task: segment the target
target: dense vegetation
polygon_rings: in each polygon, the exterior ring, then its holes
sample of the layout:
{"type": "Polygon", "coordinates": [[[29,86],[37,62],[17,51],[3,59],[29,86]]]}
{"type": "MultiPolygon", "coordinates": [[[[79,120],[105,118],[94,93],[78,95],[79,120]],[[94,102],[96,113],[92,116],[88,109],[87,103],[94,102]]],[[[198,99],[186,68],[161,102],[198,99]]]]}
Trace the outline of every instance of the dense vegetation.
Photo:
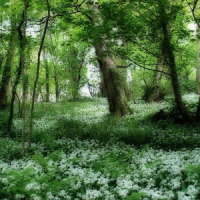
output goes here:
{"type": "Polygon", "coordinates": [[[82,200],[116,200],[200,200],[200,23],[199,0],[63,0],[0,0],[0,133],[0,199],[5,200],[21,199],[26,200],[82,200]]]}

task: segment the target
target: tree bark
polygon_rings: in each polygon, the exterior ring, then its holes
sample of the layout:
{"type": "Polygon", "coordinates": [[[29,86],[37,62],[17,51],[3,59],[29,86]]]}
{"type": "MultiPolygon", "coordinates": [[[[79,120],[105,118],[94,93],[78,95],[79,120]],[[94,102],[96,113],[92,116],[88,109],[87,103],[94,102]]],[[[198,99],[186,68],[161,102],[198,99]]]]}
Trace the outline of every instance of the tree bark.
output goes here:
{"type": "MultiPolygon", "coordinates": [[[[128,101],[129,99],[130,101],[133,96],[133,89],[132,91],[130,86],[129,88],[130,85],[128,85],[128,67],[124,67],[124,68],[121,66],[127,66],[127,60],[122,58],[121,58],[117,60],[118,65],[119,63],[118,68],[120,68],[120,73],[123,79],[125,93],[127,97],[128,101]]],[[[123,39],[122,42],[122,46],[128,49],[128,45],[123,39]]]]}
{"type": "Polygon", "coordinates": [[[59,102],[59,95],[60,97],[59,86],[58,73],[58,69],[57,64],[54,64],[54,75],[55,89],[56,98],[56,102],[59,102]]]}
{"type": "Polygon", "coordinates": [[[100,83],[99,87],[100,89],[100,93],[101,97],[106,97],[106,90],[103,77],[102,72],[100,75],[100,83]]]}
{"type": "Polygon", "coordinates": [[[24,158],[25,154],[25,146],[26,130],[26,102],[27,92],[28,78],[27,71],[26,73],[24,68],[23,73],[23,85],[22,100],[22,137],[21,135],[22,141],[22,155],[24,158]]]}
{"type": "Polygon", "coordinates": [[[43,48],[46,35],[46,34],[48,27],[50,16],[50,7],[49,0],[46,0],[47,7],[48,13],[46,20],[46,21],[43,34],[42,36],[40,45],[38,53],[37,67],[36,72],[36,77],[34,83],[32,98],[31,107],[30,121],[29,134],[29,144],[28,148],[30,152],[32,141],[33,124],[33,120],[34,108],[35,102],[36,90],[39,77],[40,65],[41,53],[43,48]]]}
{"type": "MultiPolygon", "coordinates": [[[[194,6],[193,10],[192,11],[192,12],[194,19],[195,23],[196,21],[197,28],[196,33],[197,31],[197,62],[196,75],[197,91],[200,96],[200,25],[195,15],[195,11],[197,4],[197,3],[194,6]]],[[[196,114],[196,118],[199,122],[200,120],[200,98],[199,96],[199,101],[197,107],[196,114]]],[[[199,1],[195,1],[197,2],[199,1]]]]}
{"type": "MultiPolygon", "coordinates": [[[[18,27],[18,31],[20,44],[20,57],[19,66],[17,70],[17,74],[16,79],[13,86],[12,90],[12,94],[10,108],[10,112],[8,121],[8,125],[7,130],[11,137],[12,135],[12,131],[11,133],[12,128],[12,124],[14,111],[14,103],[16,95],[17,87],[20,81],[21,74],[23,73],[25,62],[25,49],[26,45],[25,36],[27,15],[28,3],[29,2],[25,1],[24,6],[23,14],[22,15],[22,19],[18,27]]],[[[23,133],[21,134],[23,135],[23,133]]],[[[23,137],[25,136],[21,136],[23,137]]]]}
{"type": "MultiPolygon", "coordinates": [[[[22,143],[22,155],[24,158],[25,154],[25,149],[26,151],[25,147],[26,135],[26,104],[28,89],[28,85],[29,79],[28,74],[30,63],[30,52],[28,49],[27,55],[28,53],[27,57],[24,57],[24,61],[23,74],[23,80],[22,97],[22,107],[21,111],[22,115],[22,137],[21,135],[22,143]]],[[[26,37],[26,30],[24,33],[24,37],[26,37]]],[[[27,23],[27,22],[28,21],[24,22],[27,23]]],[[[24,54],[21,55],[24,56],[24,54]]]]}
{"type": "Polygon", "coordinates": [[[162,75],[161,71],[163,71],[163,67],[164,63],[162,50],[160,50],[159,57],[157,63],[156,70],[157,70],[154,74],[153,85],[152,92],[149,98],[149,102],[156,101],[160,100],[161,96],[160,91],[161,93],[160,88],[161,90],[160,86],[162,77],[162,75]]]}
{"type": "Polygon", "coordinates": [[[196,33],[197,31],[197,60],[196,75],[197,90],[197,92],[200,96],[200,27],[197,26],[196,33]]]}
{"type": "Polygon", "coordinates": [[[109,110],[112,115],[118,116],[120,117],[131,113],[131,110],[127,102],[127,99],[123,84],[123,79],[120,74],[119,70],[115,64],[112,57],[107,53],[102,43],[97,43],[99,44],[95,44],[95,49],[99,64],[103,77],[105,86],[106,88],[107,97],[109,105],[109,110]]]}
{"type": "MultiPolygon", "coordinates": [[[[198,25],[197,27],[197,60],[196,75],[197,91],[198,95],[200,95],[200,28],[198,25]]],[[[196,116],[196,117],[199,122],[200,118],[200,99],[199,97],[199,102],[197,107],[196,116]]]]}
{"type": "MultiPolygon", "coordinates": [[[[99,35],[99,39],[94,39],[94,46],[97,57],[98,63],[99,61],[99,66],[102,73],[106,91],[109,107],[110,114],[119,117],[130,114],[132,112],[128,104],[128,102],[125,90],[124,84],[125,84],[122,76],[119,70],[114,61],[113,57],[107,50],[105,36],[106,38],[106,34],[104,35],[99,35]]],[[[91,10],[93,14],[93,16],[88,18],[94,27],[96,26],[97,22],[99,23],[97,24],[102,24],[102,19],[99,6],[98,3],[93,3],[95,4],[91,5],[91,10]]]]}
{"type": "Polygon", "coordinates": [[[2,66],[4,59],[3,55],[1,53],[0,56],[0,72],[2,67],[2,66]]]}
{"type": "Polygon", "coordinates": [[[178,74],[177,74],[175,58],[172,45],[171,43],[171,39],[170,34],[168,28],[169,28],[168,25],[169,22],[167,20],[168,17],[165,10],[164,6],[164,2],[161,1],[163,0],[159,0],[160,12],[161,22],[161,26],[163,34],[163,42],[162,46],[163,50],[163,54],[166,56],[170,70],[171,79],[172,81],[172,85],[174,93],[176,105],[179,112],[182,116],[183,118],[188,119],[188,114],[186,110],[183,102],[178,78],[178,74]]]}
{"type": "Polygon", "coordinates": [[[47,64],[46,67],[46,102],[47,102],[51,101],[49,99],[50,94],[49,83],[49,68],[47,64]]]}
{"type": "Polygon", "coordinates": [[[122,69],[124,68],[120,69],[120,72],[122,76],[123,80],[125,93],[127,98],[127,100],[131,100],[131,99],[133,95],[133,91],[132,91],[130,86],[129,88],[128,81],[128,69],[126,68],[122,69]]]}
{"type": "MultiPolygon", "coordinates": [[[[58,68],[57,64],[58,66],[57,57],[56,50],[53,45],[52,43],[52,47],[51,49],[55,57],[54,61],[53,59],[54,74],[55,90],[56,98],[56,102],[59,102],[60,95],[59,84],[59,77],[58,68]]],[[[50,32],[50,40],[52,40],[52,36],[50,31],[49,34],[50,32]]]]}
{"type": "MultiPolygon", "coordinates": [[[[42,92],[42,87],[41,86],[37,89],[38,91],[38,92],[41,96],[42,103],[43,102],[45,102],[45,98],[42,92]]],[[[36,91],[36,93],[37,93],[37,92],[36,91]]]]}
{"type": "Polygon", "coordinates": [[[82,66],[81,63],[79,67],[72,67],[72,70],[70,71],[71,75],[70,74],[71,78],[71,82],[72,96],[72,100],[75,101],[77,100],[79,95],[80,86],[81,76],[82,66]]]}
{"type": "Polygon", "coordinates": [[[7,100],[9,91],[9,87],[12,75],[12,68],[14,61],[15,54],[16,48],[16,28],[14,23],[11,19],[11,34],[9,43],[9,47],[8,49],[6,61],[2,77],[1,85],[0,90],[0,109],[1,109],[7,106],[7,100]]]}
{"type": "Polygon", "coordinates": [[[72,101],[76,101],[78,99],[79,91],[79,86],[76,84],[79,84],[75,81],[77,80],[71,80],[72,94],[72,101]]]}
{"type": "Polygon", "coordinates": [[[49,86],[49,69],[47,56],[45,51],[43,51],[44,55],[45,68],[46,74],[46,102],[49,102],[50,91],[49,86]]]}

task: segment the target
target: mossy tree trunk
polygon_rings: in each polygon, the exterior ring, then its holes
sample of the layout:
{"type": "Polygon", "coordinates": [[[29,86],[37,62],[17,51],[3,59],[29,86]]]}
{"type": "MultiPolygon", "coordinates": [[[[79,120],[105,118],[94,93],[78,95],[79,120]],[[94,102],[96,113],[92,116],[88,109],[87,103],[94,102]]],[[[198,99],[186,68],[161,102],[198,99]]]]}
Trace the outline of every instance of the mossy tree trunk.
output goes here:
{"type": "Polygon", "coordinates": [[[49,99],[50,96],[50,93],[49,80],[50,82],[49,77],[49,68],[47,56],[44,48],[43,53],[45,66],[45,70],[46,80],[46,102],[49,102],[50,101],[50,97],[49,99]]]}
{"type": "MultiPolygon", "coordinates": [[[[110,40],[109,39],[106,32],[103,33],[97,33],[97,38],[95,35],[93,39],[94,45],[94,46],[97,58],[99,65],[103,78],[106,91],[106,95],[108,100],[110,114],[119,117],[130,114],[132,112],[128,104],[128,101],[125,89],[125,84],[124,79],[119,69],[114,61],[113,55],[109,52],[108,51],[106,44],[106,40],[110,40]]],[[[94,29],[98,25],[100,24],[103,25],[102,22],[103,21],[98,2],[94,2],[94,4],[90,6],[92,16],[89,16],[89,19],[94,29]]]]}
{"type": "Polygon", "coordinates": [[[73,67],[72,65],[72,69],[68,72],[70,72],[70,77],[71,87],[72,101],[76,101],[78,99],[80,87],[81,76],[82,66],[77,67],[75,66],[73,67]]]}
{"type": "Polygon", "coordinates": [[[163,71],[164,62],[162,50],[160,50],[160,51],[157,63],[156,70],[159,70],[154,73],[153,84],[152,93],[150,95],[149,100],[150,102],[155,101],[157,101],[161,99],[161,88],[162,72],[160,71],[163,71]]]}
{"type": "MultiPolygon", "coordinates": [[[[11,131],[12,127],[13,116],[14,112],[14,104],[17,91],[17,87],[20,81],[20,78],[24,71],[25,61],[25,57],[26,39],[26,35],[25,37],[27,22],[27,13],[28,5],[29,5],[27,1],[25,1],[24,4],[24,9],[22,14],[22,18],[17,29],[18,29],[19,38],[20,48],[20,53],[19,66],[18,66],[16,78],[12,89],[12,94],[10,108],[10,112],[8,121],[8,125],[7,130],[11,137],[12,136],[13,136],[11,131]]],[[[25,105],[26,87],[25,83],[23,83],[23,96],[22,109],[24,109],[22,112],[22,117],[25,121],[25,105]]],[[[22,138],[24,139],[25,129],[23,126],[22,134],[22,138]]],[[[23,139],[23,146],[25,141],[23,139]]],[[[23,150],[23,156],[24,154],[24,148],[23,150]]],[[[24,121],[24,125],[25,127],[25,123],[24,121]]]]}
{"type": "Polygon", "coordinates": [[[197,90],[197,92],[200,96],[200,29],[197,25],[197,31],[196,29],[197,35],[197,60],[196,75],[197,90]]]}
{"type": "MultiPolygon", "coordinates": [[[[197,60],[196,75],[197,91],[198,95],[200,95],[200,28],[198,25],[197,27],[197,60]]],[[[199,97],[199,101],[196,113],[196,116],[197,120],[200,120],[200,99],[199,97]]]]}
{"type": "MultiPolygon", "coordinates": [[[[53,79],[54,77],[55,88],[56,102],[59,102],[60,95],[59,82],[59,75],[58,60],[56,48],[54,48],[54,45],[52,45],[50,50],[51,50],[54,55],[53,58],[54,58],[53,61],[54,74],[53,79]]],[[[52,44],[53,42],[51,32],[50,30],[49,33],[49,39],[52,40],[52,44]]],[[[56,43],[58,42],[55,37],[55,41],[56,43]]]]}
{"type": "Polygon", "coordinates": [[[122,69],[120,69],[120,73],[121,73],[123,79],[123,83],[126,96],[128,100],[132,100],[133,98],[133,91],[130,83],[128,86],[128,69],[126,68],[122,69]]]}
{"type": "Polygon", "coordinates": [[[113,60],[112,56],[106,52],[106,51],[102,43],[97,43],[99,44],[95,44],[95,49],[100,68],[100,69],[102,73],[105,86],[109,105],[109,110],[111,114],[120,117],[131,113],[131,110],[127,102],[127,98],[124,86],[123,78],[120,73],[119,70],[113,60]]]}
{"type": "Polygon", "coordinates": [[[56,98],[56,102],[59,102],[60,93],[59,88],[59,84],[58,73],[58,69],[57,64],[53,64],[54,68],[54,75],[55,89],[56,98]]]}
{"type": "Polygon", "coordinates": [[[182,116],[183,118],[188,119],[188,114],[185,108],[182,98],[178,76],[176,66],[175,58],[173,50],[173,47],[171,43],[171,36],[169,32],[169,26],[168,28],[169,21],[169,17],[166,12],[165,7],[165,3],[163,0],[159,0],[160,15],[162,32],[163,34],[163,41],[162,46],[163,54],[168,63],[167,63],[169,67],[170,71],[171,78],[172,84],[173,89],[175,98],[176,106],[179,112],[182,116]]]}
{"type": "Polygon", "coordinates": [[[99,86],[100,90],[100,96],[102,97],[106,97],[106,90],[104,81],[102,73],[100,75],[100,82],[99,86]]]}
{"type": "Polygon", "coordinates": [[[1,53],[0,56],[0,72],[1,70],[4,59],[4,57],[1,53]]]}
{"type": "Polygon", "coordinates": [[[9,91],[9,87],[12,76],[12,68],[14,63],[14,59],[16,50],[16,27],[13,21],[11,21],[11,33],[8,50],[7,52],[7,56],[4,69],[2,76],[2,79],[0,89],[0,109],[1,109],[7,106],[7,102],[9,91]]]}

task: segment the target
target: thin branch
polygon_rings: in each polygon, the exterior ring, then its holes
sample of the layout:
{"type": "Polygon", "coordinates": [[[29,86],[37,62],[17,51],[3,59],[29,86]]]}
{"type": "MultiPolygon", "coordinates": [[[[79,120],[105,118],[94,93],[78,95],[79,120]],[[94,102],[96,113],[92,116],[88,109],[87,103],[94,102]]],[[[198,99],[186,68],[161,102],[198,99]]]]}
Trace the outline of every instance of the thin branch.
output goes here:
{"type": "Polygon", "coordinates": [[[170,76],[172,75],[164,71],[162,71],[155,69],[148,68],[141,64],[135,61],[129,57],[125,55],[118,53],[120,52],[115,52],[114,54],[121,57],[122,58],[126,59],[127,60],[131,61],[131,63],[137,65],[137,66],[146,70],[157,72],[159,72],[169,76],[170,76]]]}
{"type": "Polygon", "coordinates": [[[132,64],[131,62],[129,65],[125,66],[117,66],[117,68],[124,68],[122,69],[126,68],[129,68],[132,64]]]}
{"type": "Polygon", "coordinates": [[[189,6],[191,10],[194,20],[200,29],[200,23],[199,23],[197,18],[195,14],[195,9],[196,11],[197,4],[199,0],[194,0],[193,7],[191,7],[191,3],[188,3],[189,6]]]}

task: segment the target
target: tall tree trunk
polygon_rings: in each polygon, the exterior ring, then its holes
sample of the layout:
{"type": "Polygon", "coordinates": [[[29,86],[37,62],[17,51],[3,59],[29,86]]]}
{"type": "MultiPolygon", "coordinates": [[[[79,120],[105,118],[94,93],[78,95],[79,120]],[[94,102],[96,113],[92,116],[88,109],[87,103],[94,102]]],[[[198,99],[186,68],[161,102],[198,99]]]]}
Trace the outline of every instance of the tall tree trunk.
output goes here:
{"type": "MultiPolygon", "coordinates": [[[[23,78],[23,84],[22,101],[22,110],[21,108],[22,112],[21,112],[22,114],[22,133],[21,137],[22,141],[22,155],[24,158],[25,154],[25,149],[26,133],[26,103],[28,88],[28,72],[30,64],[30,53],[28,50],[27,54],[28,52],[28,59],[24,58],[25,62],[24,61],[23,78]]],[[[26,32],[24,34],[26,37],[26,32]]],[[[24,56],[24,54],[21,55],[24,56]]]]}
{"type": "Polygon", "coordinates": [[[132,72],[131,68],[130,71],[127,71],[127,77],[128,75],[130,80],[128,80],[127,86],[129,95],[128,93],[128,99],[134,101],[132,102],[137,103],[135,102],[134,91],[134,82],[132,72]]]}
{"type": "MultiPolygon", "coordinates": [[[[56,48],[54,48],[53,44],[51,49],[55,57],[54,61],[53,59],[54,74],[55,90],[56,98],[56,102],[59,102],[60,95],[59,84],[59,77],[58,68],[58,64],[57,57],[56,48]]],[[[51,30],[50,32],[49,30],[50,36],[49,34],[50,40],[52,40],[51,30]]]]}
{"type": "Polygon", "coordinates": [[[59,102],[59,97],[60,96],[59,92],[60,94],[59,89],[59,85],[58,74],[58,70],[57,63],[52,65],[54,66],[54,75],[55,89],[56,98],[56,102],[59,102]]]}
{"type": "Polygon", "coordinates": [[[72,97],[72,101],[76,101],[78,99],[79,91],[79,84],[76,79],[77,78],[75,73],[74,77],[71,78],[71,83],[72,97]]]}
{"type": "Polygon", "coordinates": [[[72,100],[75,101],[77,100],[79,96],[80,84],[81,79],[81,75],[82,67],[83,69],[82,63],[77,63],[81,65],[78,68],[78,70],[76,66],[74,68],[72,65],[72,70],[70,71],[71,75],[70,74],[71,79],[71,83],[72,95],[72,100]]]}
{"type": "MultiPolygon", "coordinates": [[[[4,55],[1,51],[0,54],[0,76],[1,74],[1,70],[4,59],[4,55]]],[[[0,31],[0,37],[1,35],[0,39],[0,43],[4,42],[3,41],[2,36],[3,34],[1,29],[0,31]]],[[[1,15],[0,24],[1,27],[3,24],[3,15],[1,15]]],[[[1,81],[0,83],[1,85],[1,81]]]]}
{"type": "Polygon", "coordinates": [[[46,21],[43,34],[42,36],[40,45],[38,53],[37,67],[36,72],[36,77],[34,83],[32,98],[31,107],[30,121],[29,138],[29,145],[28,147],[30,152],[32,141],[33,124],[33,120],[34,108],[35,102],[36,90],[39,77],[40,65],[41,53],[43,48],[46,35],[46,34],[48,27],[50,16],[50,7],[49,0],[46,0],[47,7],[48,13],[46,20],[46,21]]]}
{"type": "Polygon", "coordinates": [[[49,68],[47,64],[46,66],[46,102],[49,102],[50,91],[49,93],[50,90],[49,87],[49,68]]]}
{"type": "Polygon", "coordinates": [[[131,110],[127,102],[127,99],[126,94],[124,88],[123,78],[122,78],[118,68],[117,67],[114,62],[112,57],[107,52],[106,54],[106,49],[104,48],[102,43],[98,43],[100,44],[95,44],[95,49],[99,64],[103,77],[105,86],[106,88],[107,96],[109,105],[109,109],[110,113],[116,116],[120,117],[131,113],[131,110]]]}
{"type": "Polygon", "coordinates": [[[1,71],[2,66],[4,59],[4,57],[1,53],[0,56],[0,73],[1,71]]]}
{"type": "Polygon", "coordinates": [[[122,76],[123,80],[125,93],[128,101],[129,99],[130,101],[132,94],[132,92],[128,86],[128,69],[127,68],[124,68],[120,69],[120,72],[122,76]]]}
{"type": "Polygon", "coordinates": [[[49,102],[50,91],[49,93],[50,90],[49,87],[49,69],[47,56],[45,50],[43,50],[44,56],[45,67],[46,75],[46,102],[49,102]]]}
{"type": "MultiPolygon", "coordinates": [[[[121,66],[120,69],[120,73],[123,79],[125,93],[127,97],[128,100],[130,100],[133,95],[133,90],[132,92],[129,86],[128,88],[128,68],[126,67],[122,67],[127,65],[127,61],[124,59],[120,58],[117,62],[118,63],[119,61],[119,66],[121,66]]],[[[122,42],[122,46],[128,49],[128,45],[123,39],[122,42]]]]}
{"type": "MultiPolygon", "coordinates": [[[[197,28],[197,63],[196,72],[196,76],[197,90],[199,96],[200,94],[200,28],[198,25],[197,28]]],[[[197,120],[200,120],[200,96],[199,98],[199,102],[197,107],[196,116],[197,120]]]]}
{"type": "Polygon", "coordinates": [[[196,30],[197,34],[197,60],[196,75],[197,90],[197,91],[200,96],[200,27],[197,26],[196,30]]]}
{"type": "MultiPolygon", "coordinates": [[[[38,92],[41,96],[42,103],[43,102],[45,102],[45,98],[42,92],[42,86],[41,85],[38,89],[37,88],[38,92]]],[[[36,91],[36,93],[37,93],[37,92],[36,91]]]]}
{"type": "Polygon", "coordinates": [[[12,71],[12,67],[14,62],[15,53],[16,49],[16,29],[15,25],[13,21],[11,21],[11,32],[12,30],[9,43],[9,47],[8,49],[6,61],[2,77],[1,85],[0,90],[0,109],[1,109],[7,106],[7,99],[9,91],[9,87],[12,75],[11,76],[12,71]]]}
{"type": "Polygon", "coordinates": [[[163,57],[162,49],[161,48],[159,55],[156,68],[157,71],[154,73],[153,85],[152,92],[150,95],[149,99],[150,103],[151,101],[155,101],[160,100],[161,95],[160,92],[160,88],[161,90],[160,86],[162,77],[162,72],[160,71],[163,71],[164,60],[163,57]]]}
{"type": "Polygon", "coordinates": [[[186,110],[183,102],[178,78],[178,74],[177,74],[175,58],[172,45],[171,43],[171,39],[170,34],[168,30],[168,24],[169,22],[167,21],[168,17],[165,10],[164,6],[164,2],[161,0],[159,0],[160,12],[161,19],[161,23],[163,35],[163,54],[166,56],[170,70],[171,77],[173,90],[174,92],[175,100],[178,111],[179,111],[183,118],[188,119],[188,114],[186,110]]]}
{"type": "MultiPolygon", "coordinates": [[[[194,1],[196,2],[192,11],[193,17],[197,27],[197,38],[198,36],[197,41],[198,42],[197,46],[198,44],[197,49],[197,63],[198,65],[196,69],[196,74],[197,90],[197,91],[200,96],[200,23],[199,23],[197,18],[195,14],[195,9],[196,11],[197,7],[198,0],[194,1]]],[[[196,112],[196,118],[199,122],[200,120],[200,98],[199,96],[199,100],[196,112]]]]}
{"type": "Polygon", "coordinates": [[[25,154],[25,142],[26,134],[25,136],[26,132],[26,108],[25,104],[26,104],[27,91],[28,79],[28,75],[26,71],[24,69],[23,72],[23,85],[22,100],[22,138],[21,136],[22,140],[22,155],[24,158],[25,154]]]}
{"type": "Polygon", "coordinates": [[[99,87],[100,89],[100,93],[101,97],[106,97],[106,90],[103,77],[102,72],[100,75],[100,83],[99,87]]]}
{"type": "MultiPolygon", "coordinates": [[[[108,53],[105,42],[104,37],[105,39],[106,35],[99,35],[99,38],[94,40],[94,46],[97,57],[98,63],[99,61],[99,66],[102,73],[106,90],[109,107],[110,114],[120,117],[127,115],[131,113],[131,110],[128,104],[128,102],[125,90],[123,78],[119,70],[114,61],[114,59],[112,55],[108,53]]],[[[93,14],[93,16],[89,18],[93,26],[95,27],[97,23],[102,24],[102,20],[100,10],[99,11],[100,7],[99,8],[98,3],[93,3],[95,4],[91,5],[91,10],[93,14]]]]}
{"type": "Polygon", "coordinates": [[[20,57],[19,66],[17,70],[17,74],[16,79],[13,86],[12,90],[12,94],[10,108],[10,112],[8,122],[8,132],[12,137],[11,133],[12,125],[14,110],[14,103],[16,95],[17,87],[20,81],[21,74],[23,73],[25,61],[25,51],[26,43],[25,39],[26,25],[27,15],[28,3],[26,0],[24,3],[24,10],[22,15],[22,19],[18,27],[18,31],[20,44],[20,57]]]}

